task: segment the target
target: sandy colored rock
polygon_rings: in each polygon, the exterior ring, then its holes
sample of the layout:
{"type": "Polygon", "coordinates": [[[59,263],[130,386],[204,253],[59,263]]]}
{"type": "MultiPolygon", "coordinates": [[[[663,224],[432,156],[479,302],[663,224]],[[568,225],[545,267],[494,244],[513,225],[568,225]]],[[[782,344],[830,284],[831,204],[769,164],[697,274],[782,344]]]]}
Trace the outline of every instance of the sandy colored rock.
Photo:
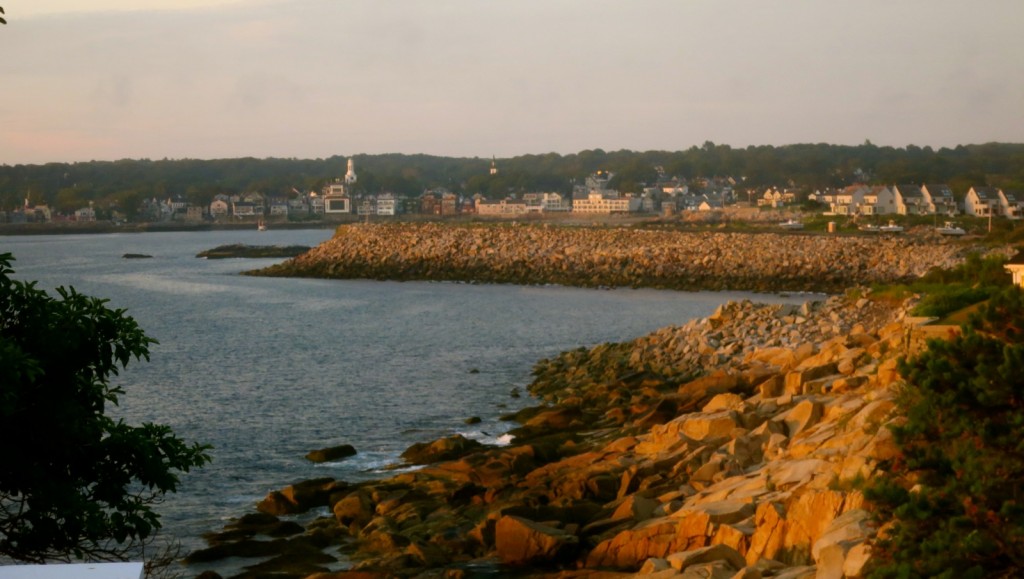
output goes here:
{"type": "Polygon", "coordinates": [[[562,530],[538,523],[524,518],[512,516],[505,516],[498,520],[495,529],[495,547],[498,556],[504,563],[515,566],[553,563],[572,554],[578,542],[578,538],[562,530]]]}
{"type": "Polygon", "coordinates": [[[746,561],[740,553],[731,547],[719,544],[683,552],[672,553],[666,559],[672,568],[681,571],[695,565],[716,561],[723,561],[729,564],[734,572],[746,567],[746,561]]]}
{"type": "Polygon", "coordinates": [[[811,426],[817,423],[822,414],[822,405],[818,402],[811,400],[805,400],[799,403],[779,419],[781,423],[785,425],[787,435],[792,438],[796,436],[811,426]]]}

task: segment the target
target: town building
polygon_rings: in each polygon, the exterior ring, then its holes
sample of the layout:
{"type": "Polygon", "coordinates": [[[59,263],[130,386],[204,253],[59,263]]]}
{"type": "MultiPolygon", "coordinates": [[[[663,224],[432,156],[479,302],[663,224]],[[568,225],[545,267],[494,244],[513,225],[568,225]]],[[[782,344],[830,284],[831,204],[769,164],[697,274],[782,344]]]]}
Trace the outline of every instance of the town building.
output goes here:
{"type": "Polygon", "coordinates": [[[999,189],[998,192],[1001,209],[1001,214],[1011,220],[1018,220],[1024,218],[1024,196],[1021,192],[999,189]]]}
{"type": "Polygon", "coordinates": [[[953,216],[959,213],[955,197],[949,186],[944,184],[925,184],[920,188],[927,199],[932,213],[949,216],[953,216]]]}
{"type": "Polygon", "coordinates": [[[884,185],[868,187],[866,191],[864,191],[862,203],[857,214],[868,216],[873,215],[885,215],[897,213],[896,200],[896,196],[892,189],[884,185]]]}
{"type": "MultiPolygon", "coordinates": [[[[350,158],[347,162],[347,168],[344,179],[335,179],[332,183],[326,184],[322,191],[323,214],[347,214],[352,212],[352,202],[351,197],[354,185],[357,181],[357,176],[355,172],[353,159],[350,158]]],[[[311,204],[311,212],[315,211],[311,204]]]]}
{"type": "Polygon", "coordinates": [[[920,186],[911,184],[902,184],[894,186],[893,190],[896,197],[896,207],[898,215],[928,215],[932,213],[932,208],[920,186]]]}
{"type": "Polygon", "coordinates": [[[225,218],[229,215],[230,207],[230,199],[228,196],[221,194],[214,195],[214,197],[209,206],[209,213],[212,218],[217,219],[225,218]]]}
{"type": "Polygon", "coordinates": [[[970,188],[965,198],[964,207],[964,211],[966,215],[989,218],[995,215],[1000,215],[1002,207],[1000,201],[999,191],[996,188],[983,186],[979,186],[970,188]]]}
{"type": "Polygon", "coordinates": [[[391,193],[382,193],[376,197],[376,214],[383,216],[396,216],[400,211],[400,207],[397,199],[395,195],[391,193]]]}
{"type": "Polygon", "coordinates": [[[488,201],[484,199],[478,199],[475,206],[477,214],[481,216],[493,216],[512,217],[525,215],[530,210],[525,200],[519,200],[506,198],[498,201],[488,201]]]}
{"type": "Polygon", "coordinates": [[[523,194],[522,199],[526,203],[528,212],[568,212],[572,210],[572,203],[562,194],[555,192],[535,192],[523,194]]]}

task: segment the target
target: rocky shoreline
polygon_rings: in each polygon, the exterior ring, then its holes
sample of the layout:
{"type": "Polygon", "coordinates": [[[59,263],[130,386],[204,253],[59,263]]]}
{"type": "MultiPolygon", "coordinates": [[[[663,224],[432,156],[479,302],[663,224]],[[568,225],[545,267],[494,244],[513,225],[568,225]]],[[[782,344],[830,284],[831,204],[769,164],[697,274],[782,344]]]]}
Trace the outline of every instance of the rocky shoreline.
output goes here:
{"type": "Polygon", "coordinates": [[[452,225],[427,222],[423,224],[355,224],[340,226],[332,238],[302,256],[250,274],[255,275],[349,279],[426,280],[526,284],[556,284],[581,287],[645,287],[680,290],[805,291],[836,293],[853,286],[895,282],[915,278],[935,267],[948,267],[960,261],[963,245],[927,237],[876,237],[809,234],[691,232],[650,228],[493,224],[452,225]]]}
{"type": "Polygon", "coordinates": [[[383,480],[354,484],[328,479],[303,481],[271,493],[249,514],[208,538],[212,547],[189,556],[194,564],[226,557],[263,557],[240,577],[453,577],[498,576],[623,577],[638,574],[662,577],[858,577],[870,556],[871,516],[851,482],[872,476],[877,461],[891,455],[894,448],[886,424],[893,420],[896,362],[912,342],[904,308],[866,298],[843,296],[797,306],[728,303],[708,318],[660,330],[633,341],[571,351],[537,364],[530,390],[543,404],[506,417],[519,422],[512,445],[481,448],[457,436],[419,446],[415,461],[427,466],[383,480]],[[328,512],[301,526],[286,516],[319,510],[328,512]]]}
{"type": "MultiPolygon", "coordinates": [[[[906,313],[912,304],[873,299],[869,289],[861,288],[799,306],[730,302],[707,318],[664,328],[631,341],[570,351],[536,364],[530,392],[540,404],[503,418],[518,423],[509,446],[484,446],[457,436],[415,445],[402,455],[407,464],[421,467],[381,480],[353,483],[326,478],[299,482],[270,493],[255,509],[207,538],[210,547],[188,555],[194,567],[237,556],[253,562],[238,577],[318,578],[421,577],[709,577],[722,579],[860,577],[871,559],[870,542],[877,530],[856,484],[896,451],[887,425],[901,418],[895,414],[896,362],[920,344],[921,331],[906,313]]],[[[893,281],[957,262],[959,246],[900,239],[886,240],[816,236],[752,235],[516,227],[451,229],[420,225],[404,232],[379,225],[342,227],[331,241],[264,274],[351,277],[446,275],[467,281],[592,282],[574,285],[649,285],[671,287],[669,274],[703,285],[713,273],[735,268],[729,288],[768,291],[857,286],[850,281],[893,281]],[[798,266],[799,274],[770,281],[783,262],[798,266]],[[537,272],[562,272],[562,278],[529,278],[537,272]],[[638,254],[645,268],[662,271],[639,278],[638,254]],[[528,268],[530,255],[544,267],[528,268]],[[579,263],[590,268],[572,277],[579,263]],[[709,259],[696,259],[698,246],[709,259]]]]}

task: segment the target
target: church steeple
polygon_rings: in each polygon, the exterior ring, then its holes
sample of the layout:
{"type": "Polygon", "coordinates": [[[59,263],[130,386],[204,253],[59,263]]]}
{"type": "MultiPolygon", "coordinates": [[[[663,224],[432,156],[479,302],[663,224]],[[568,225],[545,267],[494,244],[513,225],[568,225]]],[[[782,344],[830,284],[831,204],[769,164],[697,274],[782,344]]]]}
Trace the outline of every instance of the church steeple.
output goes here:
{"type": "Polygon", "coordinates": [[[351,185],[355,184],[357,180],[357,176],[354,169],[354,160],[349,157],[347,164],[347,171],[344,180],[346,185],[351,185]]]}
{"type": "Polygon", "coordinates": [[[499,172],[496,166],[496,161],[494,157],[492,155],[492,162],[490,168],[490,175],[495,175],[499,172]]]}

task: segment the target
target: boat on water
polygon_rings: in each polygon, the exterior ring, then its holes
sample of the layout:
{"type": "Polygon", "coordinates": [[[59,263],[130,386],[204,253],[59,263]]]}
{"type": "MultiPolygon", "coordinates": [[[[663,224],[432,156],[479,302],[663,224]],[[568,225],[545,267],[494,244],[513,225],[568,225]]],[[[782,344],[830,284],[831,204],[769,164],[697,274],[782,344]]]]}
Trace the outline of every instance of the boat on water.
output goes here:
{"type": "Polygon", "coordinates": [[[890,220],[887,225],[879,227],[878,230],[883,233],[900,233],[904,231],[904,228],[896,223],[894,220],[890,220]]]}
{"type": "Polygon", "coordinates": [[[880,231],[880,227],[877,225],[871,224],[867,224],[859,227],[860,231],[871,233],[877,233],[880,231]]]}
{"type": "Polygon", "coordinates": [[[966,234],[966,231],[962,228],[956,225],[950,221],[946,221],[942,227],[938,227],[936,230],[939,234],[949,236],[962,236],[966,234]]]}
{"type": "Polygon", "coordinates": [[[790,219],[780,224],[781,228],[789,230],[798,230],[803,229],[804,226],[802,222],[792,219],[790,219]]]}

